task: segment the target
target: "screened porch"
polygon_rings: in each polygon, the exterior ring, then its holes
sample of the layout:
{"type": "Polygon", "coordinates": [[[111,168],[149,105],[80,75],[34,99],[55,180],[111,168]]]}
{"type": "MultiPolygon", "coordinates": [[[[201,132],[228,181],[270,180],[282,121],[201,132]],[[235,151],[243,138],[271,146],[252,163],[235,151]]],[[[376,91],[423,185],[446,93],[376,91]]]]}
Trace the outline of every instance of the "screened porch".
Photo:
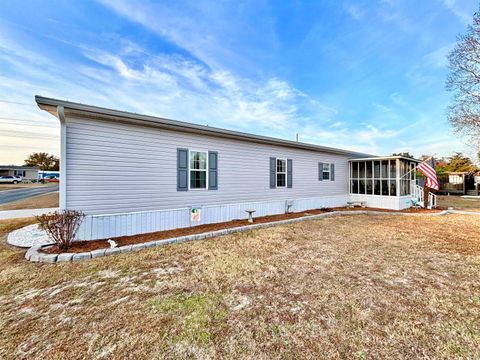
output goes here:
{"type": "Polygon", "coordinates": [[[400,210],[411,206],[411,198],[415,191],[416,182],[414,170],[418,160],[397,156],[392,156],[388,157],[381,157],[357,159],[353,159],[349,161],[349,197],[350,201],[365,203],[367,207],[373,207],[400,210]]]}

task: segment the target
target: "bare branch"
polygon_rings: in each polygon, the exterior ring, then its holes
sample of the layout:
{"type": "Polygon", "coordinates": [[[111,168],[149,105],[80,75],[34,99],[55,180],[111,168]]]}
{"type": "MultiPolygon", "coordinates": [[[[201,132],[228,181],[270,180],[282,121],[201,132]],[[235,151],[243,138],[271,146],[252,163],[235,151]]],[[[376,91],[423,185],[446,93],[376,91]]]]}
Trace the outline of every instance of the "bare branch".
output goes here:
{"type": "MultiPolygon", "coordinates": [[[[468,136],[473,140],[477,140],[480,135],[480,11],[474,15],[473,24],[469,26],[466,34],[457,37],[457,44],[448,57],[451,72],[448,76],[446,83],[447,90],[454,93],[453,100],[448,112],[448,118],[456,133],[468,136]]],[[[478,141],[471,141],[477,145],[478,147],[478,141]]]]}
{"type": "Polygon", "coordinates": [[[68,249],[74,240],[79,227],[85,216],[81,211],[73,210],[65,210],[61,211],[56,211],[52,213],[41,215],[36,217],[39,223],[40,228],[46,231],[51,240],[61,249],[68,249]]]}

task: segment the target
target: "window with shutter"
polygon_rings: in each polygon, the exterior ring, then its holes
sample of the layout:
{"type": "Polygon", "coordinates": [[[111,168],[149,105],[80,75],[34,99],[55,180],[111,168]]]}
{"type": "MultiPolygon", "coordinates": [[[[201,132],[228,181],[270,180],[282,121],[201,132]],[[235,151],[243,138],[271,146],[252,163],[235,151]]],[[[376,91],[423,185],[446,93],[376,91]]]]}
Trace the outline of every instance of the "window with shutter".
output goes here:
{"type": "Polygon", "coordinates": [[[188,191],[188,149],[184,149],[178,148],[177,151],[177,191],[188,191]]]}
{"type": "Polygon", "coordinates": [[[330,178],[330,174],[331,170],[330,168],[330,164],[326,163],[324,163],[323,166],[322,175],[322,179],[325,180],[329,180],[330,178]]]}
{"type": "Polygon", "coordinates": [[[207,152],[199,151],[190,151],[189,168],[189,172],[190,180],[189,184],[191,189],[207,189],[207,152]]]}
{"type": "Polygon", "coordinates": [[[292,159],[287,159],[287,186],[288,188],[292,188],[293,182],[293,164],[292,159]]]}
{"type": "Polygon", "coordinates": [[[276,158],[272,157],[270,159],[270,169],[269,173],[270,177],[270,188],[275,188],[276,186],[276,158]]]}
{"type": "Polygon", "coordinates": [[[208,189],[211,190],[217,190],[218,188],[218,153],[216,152],[209,152],[208,155],[208,166],[209,170],[208,175],[208,189]]]}
{"type": "Polygon", "coordinates": [[[287,160],[285,159],[278,159],[277,157],[276,162],[276,187],[286,187],[287,185],[287,160]]]}

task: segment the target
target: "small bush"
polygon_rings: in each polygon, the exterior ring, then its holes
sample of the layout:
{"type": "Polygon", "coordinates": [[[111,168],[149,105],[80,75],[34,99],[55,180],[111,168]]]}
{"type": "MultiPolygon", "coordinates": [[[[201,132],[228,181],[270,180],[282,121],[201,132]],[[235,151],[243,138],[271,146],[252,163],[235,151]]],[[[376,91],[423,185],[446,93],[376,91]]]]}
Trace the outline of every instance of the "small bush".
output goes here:
{"type": "Polygon", "coordinates": [[[62,210],[47,214],[44,214],[36,217],[39,223],[39,227],[47,232],[48,235],[60,249],[68,249],[74,240],[79,227],[85,216],[81,211],[73,210],[62,210]]]}

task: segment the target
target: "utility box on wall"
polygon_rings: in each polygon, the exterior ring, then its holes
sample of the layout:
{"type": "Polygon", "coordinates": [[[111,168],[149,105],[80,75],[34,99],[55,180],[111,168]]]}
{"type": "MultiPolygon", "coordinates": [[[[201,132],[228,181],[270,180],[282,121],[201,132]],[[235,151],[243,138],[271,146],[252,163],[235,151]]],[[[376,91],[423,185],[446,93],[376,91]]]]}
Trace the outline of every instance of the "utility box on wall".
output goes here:
{"type": "Polygon", "coordinates": [[[202,212],[201,207],[191,207],[190,210],[190,222],[193,224],[197,223],[197,224],[201,222],[201,214],[202,212]]]}

